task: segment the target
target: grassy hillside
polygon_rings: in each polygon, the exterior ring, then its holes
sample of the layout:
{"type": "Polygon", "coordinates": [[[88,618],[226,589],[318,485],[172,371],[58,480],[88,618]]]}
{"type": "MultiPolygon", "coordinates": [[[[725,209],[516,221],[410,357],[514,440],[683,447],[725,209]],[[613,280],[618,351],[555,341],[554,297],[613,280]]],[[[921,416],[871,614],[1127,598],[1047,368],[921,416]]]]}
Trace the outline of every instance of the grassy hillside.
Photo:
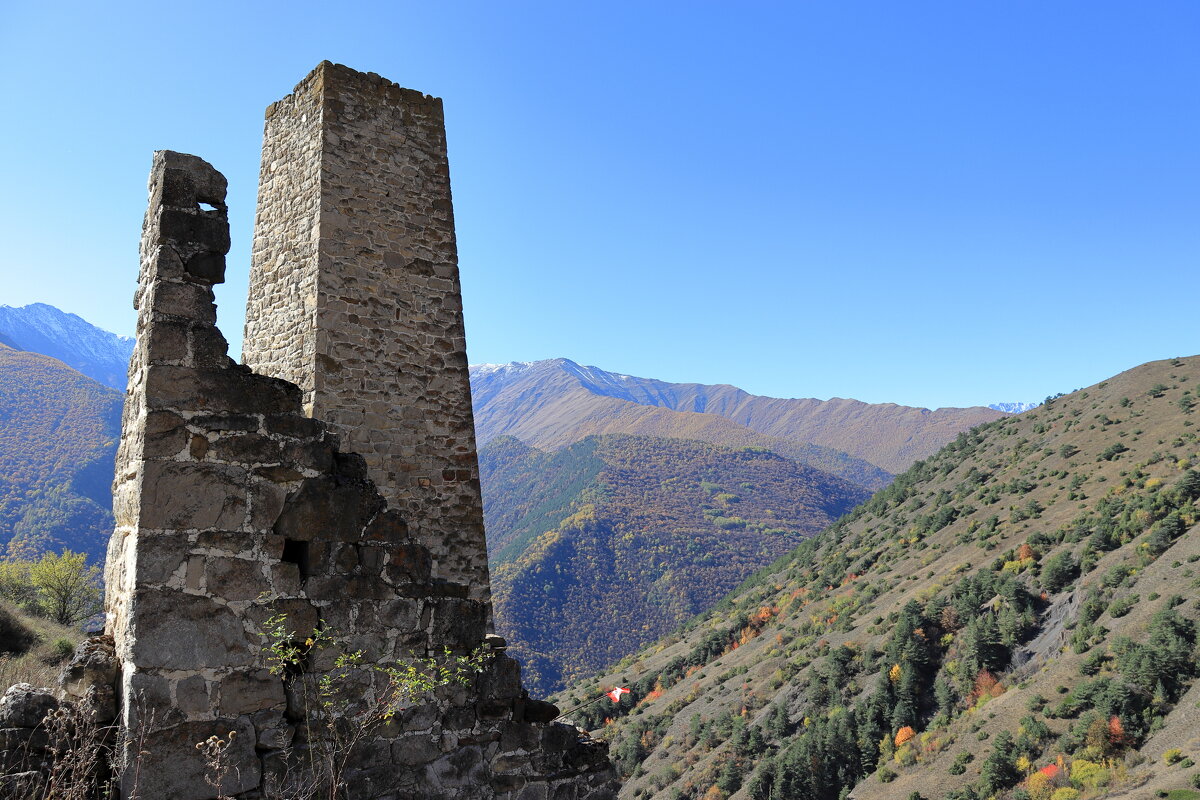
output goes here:
{"type": "Polygon", "coordinates": [[[709,606],[754,571],[835,519],[867,496],[862,488],[767,451],[725,448],[692,441],[614,435],[589,438],[551,455],[510,440],[495,441],[482,451],[489,541],[494,549],[492,578],[497,625],[525,665],[527,682],[542,691],[557,687],[562,679],[600,669],[709,606]]]}
{"type": "Polygon", "coordinates": [[[25,682],[38,687],[52,687],[57,685],[57,678],[63,662],[70,658],[83,636],[78,628],[59,625],[48,619],[30,615],[4,602],[0,602],[0,684],[6,688],[16,683],[25,682]]]}
{"type": "Polygon", "coordinates": [[[1147,364],[1024,414],[979,427],[905,473],[852,514],[755,575],[709,612],[593,680],[581,681],[555,699],[566,709],[616,684],[634,689],[619,706],[606,701],[573,715],[580,724],[601,729],[626,776],[622,797],[855,800],[927,798],[1195,797],[1200,747],[1200,689],[1196,648],[1200,579],[1200,455],[1194,407],[1200,399],[1200,357],[1147,364]]]}
{"type": "Polygon", "coordinates": [[[111,527],[111,486],[115,451],[120,433],[122,394],[101,385],[53,358],[0,345],[0,548],[29,555],[67,547],[102,559],[111,527]]]}

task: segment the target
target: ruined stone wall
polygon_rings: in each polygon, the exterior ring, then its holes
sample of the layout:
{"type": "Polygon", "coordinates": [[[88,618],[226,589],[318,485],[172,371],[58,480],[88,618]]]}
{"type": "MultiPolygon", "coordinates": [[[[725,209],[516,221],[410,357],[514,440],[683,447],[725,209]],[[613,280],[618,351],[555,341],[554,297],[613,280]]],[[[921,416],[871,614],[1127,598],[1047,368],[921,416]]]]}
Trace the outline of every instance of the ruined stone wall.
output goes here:
{"type": "MultiPolygon", "coordinates": [[[[132,356],[113,486],[114,532],[109,542],[105,574],[108,627],[121,641],[133,644],[131,607],[137,595],[139,577],[144,575],[160,549],[170,551],[176,544],[169,536],[153,533],[164,529],[163,516],[172,516],[175,504],[189,500],[168,495],[175,454],[191,444],[189,435],[177,425],[178,415],[166,410],[172,380],[182,368],[222,369],[232,365],[226,354],[227,344],[216,328],[212,284],[222,282],[229,243],[225,178],[196,157],[161,153],[156,155],[149,186],[150,198],[143,225],[140,274],[133,305],[138,311],[137,346],[132,356]]],[[[202,512],[213,521],[239,526],[233,519],[248,506],[245,494],[208,495],[211,506],[202,512]]]]}
{"type": "Polygon", "coordinates": [[[387,691],[380,674],[369,668],[338,669],[336,654],[360,649],[371,664],[404,664],[448,649],[459,654],[490,648],[485,670],[460,687],[445,688],[368,733],[346,756],[343,796],[355,800],[417,798],[553,798],[593,800],[615,796],[616,779],[604,747],[570,726],[552,722],[554,707],[529,698],[520,685],[519,669],[496,637],[484,638],[488,603],[469,596],[469,586],[434,576],[432,552],[410,534],[405,515],[387,505],[359,456],[345,452],[327,423],[306,415],[299,386],[233,363],[217,327],[212,285],[222,281],[229,242],[224,177],[196,156],[160,151],[154,157],[137,295],[138,343],[131,365],[114,493],[116,523],[107,566],[109,627],[120,668],[117,683],[118,717],[125,730],[122,796],[207,800],[219,796],[199,744],[213,735],[228,742],[221,794],[257,800],[301,796],[287,789],[323,780],[311,767],[330,739],[312,690],[324,674],[337,676],[338,695],[331,713],[351,719],[356,709],[369,708],[387,691]],[[270,671],[267,619],[281,613],[287,633],[297,643],[321,629],[334,645],[309,651],[284,674],[270,671]]]}
{"type": "Polygon", "coordinates": [[[471,598],[488,600],[489,586],[442,105],[440,100],[402,88],[382,78],[325,62],[302,81],[293,94],[268,108],[243,358],[255,371],[292,381],[302,388],[307,412],[328,422],[349,451],[360,453],[388,505],[406,515],[415,537],[433,552],[435,576],[468,585],[471,598]],[[319,155],[314,157],[314,127],[319,138],[319,155]]]}

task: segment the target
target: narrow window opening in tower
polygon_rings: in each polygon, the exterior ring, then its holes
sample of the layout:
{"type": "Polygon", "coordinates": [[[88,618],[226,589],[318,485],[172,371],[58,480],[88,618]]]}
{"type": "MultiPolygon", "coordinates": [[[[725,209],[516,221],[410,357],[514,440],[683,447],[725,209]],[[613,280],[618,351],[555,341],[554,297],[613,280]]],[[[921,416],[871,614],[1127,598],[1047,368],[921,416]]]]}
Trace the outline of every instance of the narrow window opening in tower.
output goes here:
{"type": "Polygon", "coordinates": [[[296,564],[302,580],[309,576],[309,542],[286,538],[281,558],[281,562],[296,564]]]}
{"type": "Polygon", "coordinates": [[[198,204],[200,210],[204,212],[214,211],[218,210],[216,205],[203,201],[199,201],[198,204]]]}

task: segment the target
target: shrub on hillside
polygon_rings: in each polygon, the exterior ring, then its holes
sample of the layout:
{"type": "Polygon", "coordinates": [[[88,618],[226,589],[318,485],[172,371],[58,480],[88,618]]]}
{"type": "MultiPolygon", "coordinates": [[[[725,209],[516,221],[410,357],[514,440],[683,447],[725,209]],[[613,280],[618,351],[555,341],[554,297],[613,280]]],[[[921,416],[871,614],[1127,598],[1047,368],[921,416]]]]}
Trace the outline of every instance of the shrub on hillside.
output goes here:
{"type": "Polygon", "coordinates": [[[64,550],[61,554],[45,553],[36,561],[16,560],[0,563],[0,598],[19,606],[27,612],[48,618],[62,625],[76,625],[102,609],[101,573],[95,565],[88,565],[85,554],[64,550]]]}
{"type": "Polygon", "coordinates": [[[1063,589],[1079,575],[1079,565],[1069,552],[1062,552],[1047,560],[1042,566],[1041,578],[1047,590],[1051,592],[1057,592],[1063,589]]]}

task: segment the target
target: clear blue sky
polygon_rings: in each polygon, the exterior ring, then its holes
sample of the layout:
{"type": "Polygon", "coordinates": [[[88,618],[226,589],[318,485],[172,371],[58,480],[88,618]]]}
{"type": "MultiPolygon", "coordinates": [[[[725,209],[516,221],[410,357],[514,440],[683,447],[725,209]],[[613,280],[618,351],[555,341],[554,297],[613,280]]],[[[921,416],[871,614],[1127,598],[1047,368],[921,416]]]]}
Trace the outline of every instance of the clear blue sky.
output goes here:
{"type": "Polygon", "coordinates": [[[132,334],[137,247],[151,151],[165,147],[203,155],[229,177],[234,241],[227,286],[218,293],[222,326],[239,351],[263,112],[323,58],[371,71],[445,99],[471,361],[489,363],[562,356],[621,372],[666,379],[732,383],[762,395],[854,398],[928,406],[1031,400],[1091,383],[1144,361],[1200,352],[1200,3],[1178,2],[696,2],[267,3],[268,2],[0,4],[0,49],[8,66],[0,144],[0,303],[49,302],[116,332],[132,334]]]}

